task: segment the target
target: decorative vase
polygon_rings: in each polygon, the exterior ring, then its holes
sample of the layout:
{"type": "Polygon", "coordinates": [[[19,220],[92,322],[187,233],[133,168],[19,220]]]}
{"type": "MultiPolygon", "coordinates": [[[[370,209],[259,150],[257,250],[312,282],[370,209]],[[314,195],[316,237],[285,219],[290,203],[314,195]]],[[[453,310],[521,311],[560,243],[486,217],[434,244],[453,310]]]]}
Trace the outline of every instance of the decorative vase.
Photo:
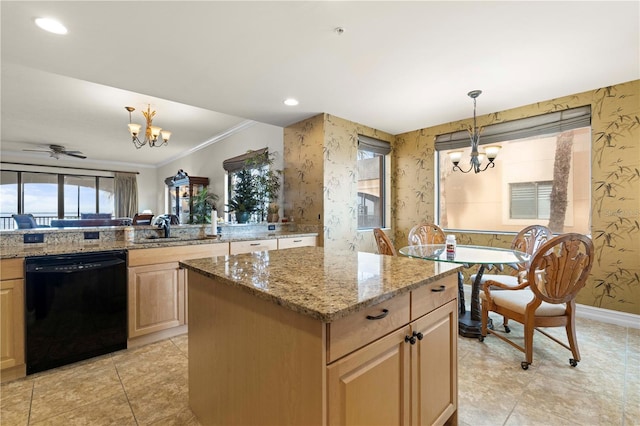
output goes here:
{"type": "Polygon", "coordinates": [[[238,223],[247,223],[250,217],[251,212],[243,211],[241,212],[236,212],[236,218],[238,223]]]}

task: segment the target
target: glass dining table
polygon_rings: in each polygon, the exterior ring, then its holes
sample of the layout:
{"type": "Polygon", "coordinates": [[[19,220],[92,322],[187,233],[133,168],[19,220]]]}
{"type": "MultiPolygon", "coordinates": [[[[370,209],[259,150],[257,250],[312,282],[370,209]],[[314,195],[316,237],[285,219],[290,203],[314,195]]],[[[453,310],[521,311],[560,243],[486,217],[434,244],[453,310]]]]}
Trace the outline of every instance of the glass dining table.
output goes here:
{"type": "Polygon", "coordinates": [[[517,269],[517,263],[527,262],[531,257],[526,253],[514,250],[494,247],[482,246],[458,245],[453,257],[447,255],[445,244],[436,244],[434,245],[416,245],[403,247],[399,250],[400,254],[410,257],[440,262],[446,262],[460,264],[468,267],[479,265],[475,280],[472,284],[470,308],[470,312],[467,312],[464,297],[462,272],[458,273],[459,303],[459,335],[466,337],[479,337],[481,330],[481,316],[479,295],[481,279],[486,268],[491,269],[495,267],[502,271],[505,265],[517,269]]]}

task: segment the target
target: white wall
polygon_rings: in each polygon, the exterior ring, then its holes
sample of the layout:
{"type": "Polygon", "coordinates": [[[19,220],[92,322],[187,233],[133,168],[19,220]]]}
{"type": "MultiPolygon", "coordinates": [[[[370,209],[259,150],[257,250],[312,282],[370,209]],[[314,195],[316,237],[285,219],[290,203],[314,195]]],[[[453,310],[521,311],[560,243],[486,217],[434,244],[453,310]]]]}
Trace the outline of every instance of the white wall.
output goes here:
{"type": "Polygon", "coordinates": [[[274,168],[283,170],[283,128],[271,125],[256,122],[255,124],[224,139],[216,142],[198,151],[157,168],[157,193],[156,208],[152,209],[156,215],[167,213],[166,196],[166,187],[164,187],[164,179],[170,176],[174,176],[180,168],[191,176],[208,177],[210,181],[210,191],[219,196],[218,209],[224,209],[224,199],[226,174],[222,166],[223,160],[243,154],[248,151],[268,147],[270,153],[275,153],[274,168]]]}

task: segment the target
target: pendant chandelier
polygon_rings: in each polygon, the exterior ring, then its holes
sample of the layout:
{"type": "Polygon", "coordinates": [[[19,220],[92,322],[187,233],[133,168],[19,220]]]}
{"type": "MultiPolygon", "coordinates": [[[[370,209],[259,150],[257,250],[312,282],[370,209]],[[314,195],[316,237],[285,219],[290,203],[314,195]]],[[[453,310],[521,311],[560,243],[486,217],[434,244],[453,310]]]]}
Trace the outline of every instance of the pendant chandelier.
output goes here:
{"type": "Polygon", "coordinates": [[[480,135],[482,129],[477,127],[476,120],[476,98],[483,92],[480,90],[473,90],[468,93],[468,96],[472,98],[474,107],[473,116],[473,127],[469,127],[469,132],[471,147],[471,156],[469,169],[463,170],[459,165],[463,152],[461,151],[454,151],[449,153],[449,157],[454,165],[453,168],[454,171],[459,171],[463,173],[468,173],[473,170],[476,173],[484,171],[491,167],[491,168],[495,167],[494,161],[501,147],[499,146],[488,146],[484,148],[486,152],[479,152],[478,150],[480,135]],[[483,168],[482,165],[486,156],[488,162],[483,168]]]}
{"type": "Polygon", "coordinates": [[[167,145],[171,136],[171,132],[152,125],[152,120],[156,113],[157,112],[150,109],[150,105],[148,105],[147,111],[141,111],[146,120],[146,127],[143,141],[138,136],[141,128],[140,124],[131,123],[131,113],[136,109],[127,105],[125,109],[129,112],[130,122],[128,125],[129,131],[132,137],[132,141],[137,149],[141,148],[143,146],[148,144],[149,147],[159,147],[167,145]]]}

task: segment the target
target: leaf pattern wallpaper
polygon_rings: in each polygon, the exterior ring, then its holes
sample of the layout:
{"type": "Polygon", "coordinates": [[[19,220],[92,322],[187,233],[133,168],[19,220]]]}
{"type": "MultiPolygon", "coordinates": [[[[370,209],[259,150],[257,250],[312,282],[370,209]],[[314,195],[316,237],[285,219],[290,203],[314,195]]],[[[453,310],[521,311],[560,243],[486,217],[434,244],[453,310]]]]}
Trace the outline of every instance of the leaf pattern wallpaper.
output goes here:
{"type": "MultiPolygon", "coordinates": [[[[377,252],[371,230],[357,232],[356,202],[357,186],[357,135],[362,134],[391,142],[391,229],[389,234],[397,248],[404,246],[411,226],[421,221],[435,222],[435,160],[434,139],[436,135],[466,129],[471,123],[469,119],[417,130],[395,136],[324,113],[287,127],[284,132],[285,194],[285,216],[293,215],[301,228],[319,232],[321,245],[332,249],[377,252]]],[[[533,116],[590,104],[592,113],[591,190],[591,233],[596,253],[594,265],[586,287],[578,295],[577,303],[633,314],[640,314],[640,80],[629,82],[477,117],[479,126],[533,116]]],[[[454,232],[459,244],[470,244],[509,247],[513,236],[508,234],[454,232]]],[[[464,271],[465,279],[476,270],[471,268],[464,271]]]]}

